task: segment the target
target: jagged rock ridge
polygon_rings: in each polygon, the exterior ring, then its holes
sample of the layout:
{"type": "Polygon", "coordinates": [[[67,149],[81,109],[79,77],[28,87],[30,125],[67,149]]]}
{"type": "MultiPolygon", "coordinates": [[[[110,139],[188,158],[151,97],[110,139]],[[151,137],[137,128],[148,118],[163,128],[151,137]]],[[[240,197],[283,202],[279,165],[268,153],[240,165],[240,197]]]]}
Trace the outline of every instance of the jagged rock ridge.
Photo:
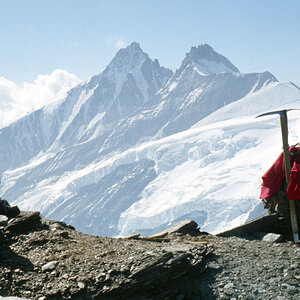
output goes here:
{"type": "Polygon", "coordinates": [[[191,67],[196,67],[198,72],[203,75],[208,75],[217,73],[228,72],[235,72],[239,73],[238,68],[233,65],[227,58],[214,51],[214,49],[208,45],[204,44],[197,47],[192,47],[190,52],[186,54],[186,56],[182,63],[181,68],[175,73],[179,74],[188,67],[193,66],[191,67]]]}

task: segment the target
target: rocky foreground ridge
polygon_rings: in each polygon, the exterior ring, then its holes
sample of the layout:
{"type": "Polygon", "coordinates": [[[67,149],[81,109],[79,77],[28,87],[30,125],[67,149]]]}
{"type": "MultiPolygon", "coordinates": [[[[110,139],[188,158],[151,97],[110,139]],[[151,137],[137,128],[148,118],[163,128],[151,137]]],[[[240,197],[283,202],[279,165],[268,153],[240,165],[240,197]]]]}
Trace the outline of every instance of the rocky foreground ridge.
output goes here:
{"type": "MultiPolygon", "coordinates": [[[[16,217],[1,217],[0,268],[0,296],[16,296],[28,299],[196,299],[299,299],[300,285],[300,247],[286,240],[283,235],[268,235],[259,231],[260,223],[237,229],[216,236],[200,232],[195,221],[186,221],[155,236],[147,237],[133,236],[125,238],[110,238],[93,236],[78,232],[72,227],[62,222],[45,219],[39,212],[20,212],[16,217]],[[254,235],[250,233],[257,224],[254,235]],[[280,238],[282,242],[274,242],[280,238]]],[[[272,223],[272,228],[279,228],[278,218],[268,217],[263,222],[265,230],[272,223]]]]}

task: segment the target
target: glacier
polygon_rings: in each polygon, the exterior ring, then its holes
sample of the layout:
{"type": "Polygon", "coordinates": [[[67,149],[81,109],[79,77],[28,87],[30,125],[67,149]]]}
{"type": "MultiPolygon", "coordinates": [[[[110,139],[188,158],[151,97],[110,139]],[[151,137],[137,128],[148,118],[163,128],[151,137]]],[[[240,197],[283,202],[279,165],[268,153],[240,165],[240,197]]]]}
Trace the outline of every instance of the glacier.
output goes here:
{"type": "MultiPolygon", "coordinates": [[[[158,60],[152,60],[135,41],[126,48],[120,50],[104,71],[71,89],[66,97],[33,112],[0,131],[0,170],[1,178],[0,195],[24,210],[40,210],[46,217],[62,220],[75,226],[77,230],[101,236],[122,236],[134,233],[153,234],[183,219],[190,218],[195,220],[203,231],[216,233],[240,224],[249,219],[264,213],[259,198],[261,177],[281,151],[280,123],[276,116],[255,120],[255,116],[263,112],[285,108],[298,108],[300,103],[300,89],[292,83],[280,83],[270,72],[243,74],[230,61],[207,45],[191,48],[176,73],[159,65],[158,60]]],[[[291,144],[299,141],[299,112],[292,110],[289,114],[290,140],[291,144]]]]}

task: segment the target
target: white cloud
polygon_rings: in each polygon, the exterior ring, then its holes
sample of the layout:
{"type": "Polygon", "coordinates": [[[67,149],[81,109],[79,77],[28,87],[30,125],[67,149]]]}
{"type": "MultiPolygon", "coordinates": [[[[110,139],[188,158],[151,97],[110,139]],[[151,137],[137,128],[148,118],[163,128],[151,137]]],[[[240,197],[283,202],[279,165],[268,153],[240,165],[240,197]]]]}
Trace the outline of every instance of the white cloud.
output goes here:
{"type": "Polygon", "coordinates": [[[124,48],[128,46],[128,42],[127,44],[122,38],[118,38],[114,37],[116,38],[111,38],[106,40],[106,42],[108,45],[112,45],[118,49],[124,48]]]}
{"type": "Polygon", "coordinates": [[[8,125],[12,122],[23,116],[27,113],[32,110],[38,109],[45,105],[54,101],[63,95],[72,87],[81,81],[74,75],[65,70],[57,69],[49,75],[39,75],[33,83],[24,82],[22,86],[20,86],[13,82],[3,77],[0,77],[0,128],[8,125]]]}
{"type": "Polygon", "coordinates": [[[122,40],[117,40],[119,41],[115,41],[114,45],[117,49],[124,48],[129,44],[126,43],[122,40]]]}

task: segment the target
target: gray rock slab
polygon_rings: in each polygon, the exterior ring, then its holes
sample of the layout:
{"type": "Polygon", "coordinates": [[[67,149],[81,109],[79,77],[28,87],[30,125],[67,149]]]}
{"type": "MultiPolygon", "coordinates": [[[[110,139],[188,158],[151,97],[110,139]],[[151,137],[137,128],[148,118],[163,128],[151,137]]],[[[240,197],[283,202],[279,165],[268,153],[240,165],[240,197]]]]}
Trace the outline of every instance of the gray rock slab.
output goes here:
{"type": "Polygon", "coordinates": [[[160,237],[168,235],[166,234],[179,233],[185,234],[199,232],[198,228],[198,224],[195,221],[191,220],[183,220],[178,223],[172,226],[161,232],[151,236],[149,237],[160,237]]]}
{"type": "Polygon", "coordinates": [[[272,242],[280,242],[283,238],[283,236],[281,234],[269,233],[265,235],[264,235],[262,239],[263,241],[272,242]]]}

